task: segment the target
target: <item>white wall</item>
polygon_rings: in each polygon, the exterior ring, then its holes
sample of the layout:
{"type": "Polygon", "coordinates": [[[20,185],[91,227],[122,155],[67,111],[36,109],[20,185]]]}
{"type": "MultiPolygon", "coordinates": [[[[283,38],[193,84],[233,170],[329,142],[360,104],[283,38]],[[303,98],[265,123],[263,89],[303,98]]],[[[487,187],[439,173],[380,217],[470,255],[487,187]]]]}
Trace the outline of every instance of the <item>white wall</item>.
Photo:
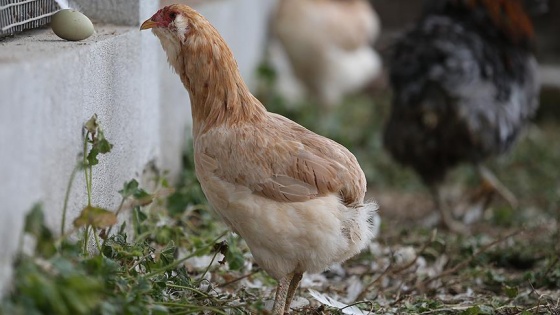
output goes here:
{"type": "MultiPolygon", "coordinates": [[[[126,26],[113,26],[96,23],[96,34],[83,42],[68,42],[60,40],[49,30],[31,31],[0,43],[0,201],[0,238],[3,244],[3,253],[0,257],[0,292],[5,290],[12,272],[11,265],[26,213],[35,202],[42,202],[50,225],[58,230],[66,185],[81,147],[82,124],[96,112],[108,139],[114,144],[113,152],[102,157],[100,165],[94,168],[94,204],[113,209],[119,200],[117,192],[125,181],[139,176],[151,161],[161,169],[169,169],[174,173],[178,172],[185,131],[189,130],[190,114],[188,97],[178,78],[170,70],[158,40],[149,32],[140,32],[137,25],[157,11],[157,0],[81,0],[80,8],[97,22],[106,21],[126,26]]],[[[225,0],[196,5],[223,33],[238,59],[242,73],[251,85],[253,73],[260,56],[266,28],[266,19],[273,0],[225,0]]],[[[79,173],[70,200],[68,226],[86,202],[83,176],[79,173]]]]}

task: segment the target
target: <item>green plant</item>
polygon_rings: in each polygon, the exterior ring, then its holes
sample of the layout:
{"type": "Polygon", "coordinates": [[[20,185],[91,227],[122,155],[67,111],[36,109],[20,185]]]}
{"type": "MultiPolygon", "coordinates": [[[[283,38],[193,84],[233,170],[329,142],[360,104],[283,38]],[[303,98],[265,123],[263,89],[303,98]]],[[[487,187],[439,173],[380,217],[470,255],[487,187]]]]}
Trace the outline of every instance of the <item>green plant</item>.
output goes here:
{"type": "MultiPolygon", "coordinates": [[[[271,92],[265,104],[313,129],[320,130],[348,146],[357,156],[365,170],[375,199],[379,201],[382,223],[380,236],[370,249],[346,262],[341,270],[336,269],[321,276],[304,279],[305,284],[320,293],[329,304],[322,302],[302,288],[295,296],[308,299],[297,308],[296,314],[344,314],[335,306],[337,301],[379,314],[492,314],[500,315],[560,314],[560,277],[559,186],[560,170],[557,166],[560,155],[560,142],[555,141],[560,130],[556,124],[549,122],[532,127],[510,155],[493,161],[490,165],[497,175],[519,198],[520,206],[515,210],[497,200],[481,221],[471,225],[472,235],[458,236],[426,227],[423,222],[432,209],[427,192],[412,172],[393,163],[381,146],[381,129],[387,110],[387,95],[377,97],[375,102],[362,95],[347,99],[328,124],[317,122],[318,109],[307,103],[297,110],[285,109],[282,98],[271,92]],[[409,253],[409,260],[402,260],[401,253],[409,253]]],[[[184,166],[178,186],[172,188],[164,178],[157,177],[155,188],[147,192],[136,180],[126,181],[119,192],[122,200],[115,209],[102,209],[84,200],[84,211],[67,231],[62,230],[58,235],[45,226],[41,205],[36,205],[27,216],[22,252],[15,261],[15,275],[11,292],[1,301],[0,314],[264,314],[275,282],[254,266],[244,242],[212,218],[194,172],[192,144],[188,144],[183,160],[184,166]],[[126,223],[110,225],[116,217],[126,223]]],[[[91,182],[96,163],[104,163],[103,153],[112,146],[96,127],[85,132],[84,149],[69,182],[67,196],[71,194],[73,178],[82,174],[90,181],[85,191],[93,194],[91,182]]],[[[458,168],[450,179],[474,185],[477,181],[471,168],[458,168]]]]}
{"type": "Polygon", "coordinates": [[[155,191],[150,193],[141,188],[136,180],[127,181],[119,192],[122,199],[117,209],[113,211],[92,205],[93,168],[100,163],[100,155],[109,153],[113,145],[107,141],[95,115],[84,125],[84,139],[82,156],[70,177],[63,210],[62,227],[66,221],[67,202],[74,179],[78,172],[83,170],[86,184],[87,202],[80,214],[73,222],[73,228],[57,236],[46,226],[41,204],[34,206],[26,217],[23,241],[33,239],[31,252],[21,252],[14,263],[15,271],[13,287],[10,293],[4,297],[0,306],[0,314],[170,314],[186,314],[202,312],[210,312],[215,314],[244,313],[251,308],[251,304],[241,303],[226,292],[221,293],[210,286],[206,286],[204,275],[210,270],[215,271],[215,266],[210,265],[199,270],[189,270],[184,262],[197,256],[224,254],[231,270],[242,270],[244,249],[237,246],[237,237],[228,236],[229,245],[224,240],[223,228],[214,224],[209,216],[201,210],[205,208],[193,173],[183,181],[187,183],[180,188],[180,196],[173,194],[168,198],[173,190],[163,178],[159,180],[155,191]],[[113,232],[118,217],[128,212],[130,217],[113,232]],[[91,238],[96,244],[94,248],[87,248],[91,238]],[[166,206],[173,209],[171,217],[166,206]]]}

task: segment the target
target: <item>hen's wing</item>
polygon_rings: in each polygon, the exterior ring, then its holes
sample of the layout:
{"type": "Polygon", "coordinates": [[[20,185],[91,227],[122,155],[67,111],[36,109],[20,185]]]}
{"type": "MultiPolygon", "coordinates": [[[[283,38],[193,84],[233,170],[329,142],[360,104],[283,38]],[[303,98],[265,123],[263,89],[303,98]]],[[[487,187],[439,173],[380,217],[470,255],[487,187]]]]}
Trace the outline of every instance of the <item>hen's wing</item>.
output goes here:
{"type": "Polygon", "coordinates": [[[281,202],[299,202],[330,194],[338,194],[343,202],[349,206],[361,204],[365,195],[366,185],[365,177],[355,158],[346,148],[331,140],[317,135],[279,115],[270,114],[267,120],[260,125],[243,124],[234,128],[228,127],[215,128],[199,136],[195,141],[196,162],[201,172],[214,175],[226,182],[247,187],[254,193],[281,202]]]}

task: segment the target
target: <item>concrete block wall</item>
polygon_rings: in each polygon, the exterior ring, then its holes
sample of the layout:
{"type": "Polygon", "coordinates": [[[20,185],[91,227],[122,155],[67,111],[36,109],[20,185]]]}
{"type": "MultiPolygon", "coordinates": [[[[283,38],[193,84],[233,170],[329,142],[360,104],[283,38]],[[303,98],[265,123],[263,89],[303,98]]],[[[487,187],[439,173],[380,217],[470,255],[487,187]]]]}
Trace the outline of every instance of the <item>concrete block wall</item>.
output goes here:
{"type": "MultiPolygon", "coordinates": [[[[64,196],[68,180],[82,146],[82,124],[96,112],[107,137],[114,145],[112,153],[101,157],[101,164],[94,169],[93,204],[114,210],[120,200],[117,192],[125,181],[140,177],[148,165],[154,164],[160,169],[167,169],[176,174],[180,167],[180,155],[190,123],[190,115],[188,95],[168,65],[158,40],[149,32],[138,32],[139,23],[148,18],[156,11],[160,4],[152,0],[80,0],[73,3],[94,20],[97,34],[82,42],[68,42],[60,40],[48,29],[30,31],[0,42],[0,201],[0,238],[3,243],[3,252],[0,256],[0,293],[7,291],[12,271],[12,258],[16,252],[25,214],[37,201],[42,203],[50,226],[57,229],[60,223],[64,196]]],[[[255,83],[252,78],[262,50],[266,27],[266,18],[274,0],[214,0],[192,3],[217,26],[233,49],[243,75],[251,86],[255,83]]],[[[68,226],[86,203],[83,175],[78,173],[69,202],[68,226]]]]}

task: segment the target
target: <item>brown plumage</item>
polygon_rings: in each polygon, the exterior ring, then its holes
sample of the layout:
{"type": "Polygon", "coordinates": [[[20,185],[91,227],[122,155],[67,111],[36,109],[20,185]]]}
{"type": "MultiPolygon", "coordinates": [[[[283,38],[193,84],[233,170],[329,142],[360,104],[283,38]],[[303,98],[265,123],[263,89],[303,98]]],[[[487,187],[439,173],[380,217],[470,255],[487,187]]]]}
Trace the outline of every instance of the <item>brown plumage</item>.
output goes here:
{"type": "Polygon", "coordinates": [[[503,30],[504,34],[513,42],[518,43],[522,41],[530,42],[534,36],[534,31],[532,23],[526,12],[526,10],[521,2],[516,0],[468,0],[468,5],[473,11],[483,7],[488,13],[494,27],[503,30]]]}
{"type": "Polygon", "coordinates": [[[373,236],[372,219],[375,214],[375,204],[363,202],[366,189],[365,177],[356,159],[347,149],[333,141],[316,134],[282,116],[267,112],[265,108],[249,91],[242,79],[231,51],[213,26],[197,12],[185,5],[171,5],[160,10],[150,19],[143,23],[141,29],[152,28],[154,33],[160,40],[169,60],[189,92],[192,109],[196,175],[210,204],[220,218],[246,241],[257,263],[279,282],[273,310],[273,314],[283,314],[288,309],[303,272],[320,272],[332,264],[346,260],[360,251],[373,236]]]}

